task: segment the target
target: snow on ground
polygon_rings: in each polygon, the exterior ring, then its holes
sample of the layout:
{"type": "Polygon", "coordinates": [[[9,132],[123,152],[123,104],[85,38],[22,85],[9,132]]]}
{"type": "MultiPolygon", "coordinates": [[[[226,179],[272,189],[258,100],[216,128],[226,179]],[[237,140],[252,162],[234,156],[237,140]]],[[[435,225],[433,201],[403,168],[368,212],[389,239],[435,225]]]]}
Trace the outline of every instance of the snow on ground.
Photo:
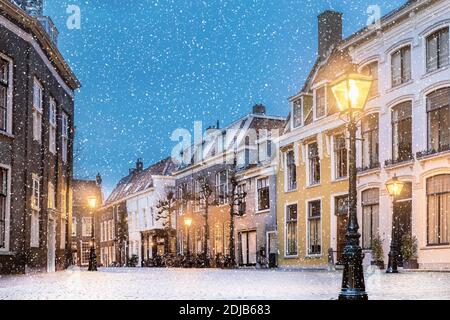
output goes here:
{"type": "MultiPolygon", "coordinates": [[[[117,299],[184,299],[188,300],[221,299],[336,299],[339,292],[342,272],[286,270],[264,270],[242,269],[237,270],[195,269],[113,268],[109,269],[101,268],[98,273],[75,269],[51,274],[22,275],[18,276],[1,276],[0,281],[0,299],[117,299]]],[[[390,276],[380,271],[366,273],[366,286],[370,299],[450,299],[450,273],[406,272],[390,276]]]]}

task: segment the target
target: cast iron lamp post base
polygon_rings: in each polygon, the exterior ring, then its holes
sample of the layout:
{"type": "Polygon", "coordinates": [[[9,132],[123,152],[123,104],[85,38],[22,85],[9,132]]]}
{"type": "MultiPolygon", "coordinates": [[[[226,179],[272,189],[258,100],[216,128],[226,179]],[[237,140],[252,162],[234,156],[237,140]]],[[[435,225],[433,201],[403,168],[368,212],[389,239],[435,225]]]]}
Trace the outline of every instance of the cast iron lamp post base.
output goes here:
{"type": "Polygon", "coordinates": [[[398,273],[398,268],[397,270],[398,264],[398,259],[397,261],[398,255],[397,244],[393,237],[391,242],[390,251],[388,255],[389,259],[388,262],[388,266],[386,270],[386,273],[390,273],[390,274],[394,273],[398,273]]]}

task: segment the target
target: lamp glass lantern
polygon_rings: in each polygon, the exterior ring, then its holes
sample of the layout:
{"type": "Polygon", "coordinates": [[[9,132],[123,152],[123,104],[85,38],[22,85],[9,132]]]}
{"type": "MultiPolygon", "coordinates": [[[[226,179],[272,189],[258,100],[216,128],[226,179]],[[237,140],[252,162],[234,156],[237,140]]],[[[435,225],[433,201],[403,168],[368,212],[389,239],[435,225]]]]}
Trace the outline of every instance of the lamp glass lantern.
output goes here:
{"type": "Polygon", "coordinates": [[[341,112],[360,111],[364,108],[372,82],[373,81],[371,77],[357,73],[350,73],[342,76],[337,79],[332,83],[331,88],[334,95],[336,99],[338,107],[341,112]]]}
{"type": "Polygon", "coordinates": [[[394,175],[394,177],[386,183],[386,187],[390,196],[396,197],[400,195],[403,189],[404,185],[404,183],[397,178],[398,177],[394,175]]]}
{"type": "Polygon", "coordinates": [[[185,218],[184,220],[184,224],[188,227],[190,227],[192,223],[192,219],[190,218],[185,218]]]}
{"type": "Polygon", "coordinates": [[[88,204],[89,208],[93,209],[96,208],[97,202],[97,201],[96,197],[92,197],[94,196],[88,198],[88,204]]]}

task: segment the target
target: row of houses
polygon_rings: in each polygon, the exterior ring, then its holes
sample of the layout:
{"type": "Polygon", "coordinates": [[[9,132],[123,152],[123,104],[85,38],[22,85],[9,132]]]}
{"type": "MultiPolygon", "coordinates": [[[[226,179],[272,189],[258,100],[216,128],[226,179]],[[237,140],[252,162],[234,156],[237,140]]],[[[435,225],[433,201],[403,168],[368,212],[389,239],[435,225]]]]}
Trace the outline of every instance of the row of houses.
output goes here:
{"type": "Polygon", "coordinates": [[[203,138],[168,158],[145,169],[141,160],[118,184],[99,212],[101,223],[112,219],[116,234],[121,233],[120,240],[101,242],[101,263],[107,265],[118,262],[123,265],[129,257],[136,256],[140,266],[157,254],[171,253],[198,255],[206,252],[212,257],[234,254],[239,265],[277,265],[281,267],[327,267],[330,248],[336,262],[341,263],[348,217],[348,139],[346,125],[331,90],[331,83],[345,73],[356,72],[371,76],[373,80],[364,112],[358,120],[357,165],[358,215],[365,266],[371,263],[374,238],[381,238],[386,262],[393,234],[400,246],[404,235],[417,237],[419,266],[425,269],[450,268],[450,56],[449,47],[450,7],[448,1],[410,1],[382,18],[378,27],[369,26],[342,40],[342,14],[328,10],[318,17],[319,39],[317,59],[298,93],[289,98],[291,110],[287,118],[267,115],[264,105],[256,105],[249,114],[222,128],[218,125],[207,128],[203,138]],[[394,203],[386,190],[386,182],[397,176],[404,184],[403,190],[394,203]],[[173,204],[169,217],[161,214],[161,201],[173,204]]]}

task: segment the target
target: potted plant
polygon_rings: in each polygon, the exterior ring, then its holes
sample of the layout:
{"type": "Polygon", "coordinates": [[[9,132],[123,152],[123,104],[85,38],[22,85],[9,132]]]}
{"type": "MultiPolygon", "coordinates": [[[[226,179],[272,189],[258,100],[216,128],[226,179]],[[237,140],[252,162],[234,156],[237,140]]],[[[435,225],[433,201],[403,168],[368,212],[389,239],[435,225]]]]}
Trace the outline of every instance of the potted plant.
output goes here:
{"type": "Polygon", "coordinates": [[[383,241],[379,235],[378,234],[373,238],[372,243],[372,258],[371,265],[376,266],[381,269],[385,269],[385,266],[383,258],[384,257],[383,246],[383,241]]]}
{"type": "Polygon", "coordinates": [[[129,260],[128,265],[130,267],[137,267],[139,258],[137,255],[133,254],[129,260]]]}
{"type": "Polygon", "coordinates": [[[401,252],[403,260],[403,265],[404,269],[418,269],[417,252],[418,245],[417,244],[417,239],[416,237],[409,234],[405,234],[402,238],[401,252]]]}

